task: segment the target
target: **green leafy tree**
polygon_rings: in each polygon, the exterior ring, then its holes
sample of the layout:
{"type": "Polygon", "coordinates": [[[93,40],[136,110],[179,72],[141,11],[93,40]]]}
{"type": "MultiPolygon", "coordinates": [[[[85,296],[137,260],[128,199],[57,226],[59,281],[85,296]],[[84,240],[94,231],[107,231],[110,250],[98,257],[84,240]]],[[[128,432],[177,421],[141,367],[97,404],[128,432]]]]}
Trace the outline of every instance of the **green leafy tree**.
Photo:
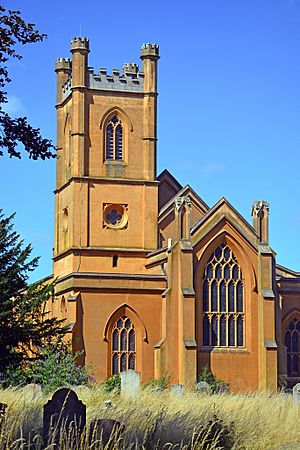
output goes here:
{"type": "Polygon", "coordinates": [[[21,154],[18,148],[18,144],[22,144],[24,148],[32,159],[46,159],[56,156],[53,152],[54,147],[51,141],[42,137],[38,128],[33,128],[28,122],[26,117],[12,118],[3,108],[4,104],[7,103],[7,92],[4,90],[7,83],[11,81],[6,63],[12,58],[22,59],[22,57],[15,49],[15,44],[25,44],[38,42],[43,40],[47,36],[38,31],[33,23],[27,23],[22,19],[20,11],[7,10],[0,4],[0,131],[0,156],[3,156],[3,148],[7,151],[10,157],[14,157],[21,158],[21,154]]]}
{"type": "Polygon", "coordinates": [[[37,348],[50,345],[54,338],[60,343],[68,328],[62,320],[50,317],[47,306],[48,302],[52,300],[54,292],[54,284],[46,281],[28,285],[28,275],[38,265],[38,258],[30,258],[32,250],[30,245],[25,246],[18,233],[14,231],[12,222],[14,215],[6,218],[0,209],[0,371],[5,372],[8,367],[19,367],[25,365],[27,361],[35,360],[40,352],[37,348]]]}

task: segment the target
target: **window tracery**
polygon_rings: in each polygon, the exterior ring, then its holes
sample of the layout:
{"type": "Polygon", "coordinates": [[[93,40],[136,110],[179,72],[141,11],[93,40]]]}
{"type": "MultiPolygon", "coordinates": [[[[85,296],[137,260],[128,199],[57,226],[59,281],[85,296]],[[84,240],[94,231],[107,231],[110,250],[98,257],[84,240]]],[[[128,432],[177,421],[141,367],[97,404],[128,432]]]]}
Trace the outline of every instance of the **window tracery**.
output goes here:
{"type": "Polygon", "coordinates": [[[105,155],[106,160],[123,160],[123,126],[121,121],[119,117],[115,114],[111,118],[106,127],[105,155]]]}
{"type": "Polygon", "coordinates": [[[203,346],[214,347],[244,347],[244,292],[242,272],[237,260],[233,252],[228,245],[222,242],[211,255],[207,263],[203,276],[202,294],[203,296],[203,346]]]}
{"type": "Polygon", "coordinates": [[[299,318],[295,318],[289,322],[285,335],[285,344],[287,348],[287,376],[292,377],[300,377],[300,371],[299,358],[300,354],[299,349],[300,327],[300,322],[299,318]]]}
{"type": "Polygon", "coordinates": [[[127,316],[124,315],[116,321],[112,330],[112,374],[114,375],[128,369],[135,369],[136,353],[135,330],[134,325],[131,321],[127,316]]]}

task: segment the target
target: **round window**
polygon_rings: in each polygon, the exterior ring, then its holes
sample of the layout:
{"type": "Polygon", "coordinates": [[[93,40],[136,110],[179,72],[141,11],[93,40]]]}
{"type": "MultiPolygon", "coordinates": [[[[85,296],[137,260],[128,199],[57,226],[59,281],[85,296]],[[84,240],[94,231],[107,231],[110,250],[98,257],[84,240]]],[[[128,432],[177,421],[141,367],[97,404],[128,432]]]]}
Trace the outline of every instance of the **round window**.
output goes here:
{"type": "Polygon", "coordinates": [[[126,209],[124,205],[112,204],[104,205],[103,218],[105,226],[109,228],[120,229],[125,227],[127,223],[127,213],[126,209]]]}

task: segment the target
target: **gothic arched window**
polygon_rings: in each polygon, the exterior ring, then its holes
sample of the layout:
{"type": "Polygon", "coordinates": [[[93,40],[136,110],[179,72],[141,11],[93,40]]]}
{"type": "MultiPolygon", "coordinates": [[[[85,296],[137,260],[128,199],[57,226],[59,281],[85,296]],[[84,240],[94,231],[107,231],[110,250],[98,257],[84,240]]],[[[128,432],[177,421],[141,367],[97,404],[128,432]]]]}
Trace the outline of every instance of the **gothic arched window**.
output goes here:
{"type": "Polygon", "coordinates": [[[207,263],[203,276],[203,286],[202,290],[203,298],[203,346],[216,347],[244,347],[244,293],[242,271],[234,254],[227,244],[222,243],[211,255],[207,263]]]}
{"type": "Polygon", "coordinates": [[[105,151],[105,160],[123,160],[123,128],[122,123],[118,116],[115,113],[109,121],[106,127],[105,151]]]}
{"type": "Polygon", "coordinates": [[[135,344],[135,332],[134,325],[128,317],[124,315],[117,320],[113,327],[112,332],[112,375],[119,373],[128,369],[135,369],[135,361],[136,357],[135,344]]]}
{"type": "Polygon", "coordinates": [[[285,344],[287,348],[287,375],[290,377],[300,377],[300,367],[299,363],[300,349],[299,343],[300,333],[300,320],[296,318],[289,322],[285,335],[285,344]]]}

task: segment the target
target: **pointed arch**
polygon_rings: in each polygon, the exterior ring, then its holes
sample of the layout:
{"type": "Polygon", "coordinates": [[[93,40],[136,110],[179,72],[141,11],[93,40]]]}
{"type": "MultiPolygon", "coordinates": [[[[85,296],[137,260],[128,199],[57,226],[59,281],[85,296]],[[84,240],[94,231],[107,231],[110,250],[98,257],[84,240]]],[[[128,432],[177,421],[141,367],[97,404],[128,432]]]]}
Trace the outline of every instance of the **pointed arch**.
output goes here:
{"type": "Polygon", "coordinates": [[[120,117],[122,121],[126,124],[128,131],[133,132],[133,125],[127,113],[122,109],[117,106],[108,109],[103,115],[100,121],[100,129],[103,129],[105,124],[109,121],[112,116],[116,114],[116,115],[120,117]]]}
{"type": "Polygon", "coordinates": [[[246,331],[252,328],[252,315],[253,299],[257,298],[257,278],[255,269],[250,257],[243,245],[237,238],[226,230],[221,230],[195,252],[194,275],[194,284],[196,295],[196,306],[197,310],[196,319],[196,334],[200,352],[203,347],[225,346],[226,347],[241,347],[251,350],[253,343],[251,339],[251,334],[246,331]],[[235,273],[233,269],[234,263],[228,271],[225,260],[221,270],[222,280],[216,277],[216,272],[217,264],[213,264],[209,273],[209,259],[220,245],[227,245],[237,261],[238,271],[235,273]],[[223,311],[224,307],[221,303],[224,286],[220,284],[224,277],[226,288],[226,312],[223,311]],[[215,295],[215,299],[212,298],[213,292],[208,290],[208,285],[214,283],[218,285],[215,295]],[[226,323],[226,328],[221,320],[224,315],[227,322],[226,323]],[[209,310],[214,299],[214,311],[209,310]],[[217,329],[218,333],[218,340],[216,340],[214,334],[217,329]],[[211,323],[214,316],[217,320],[217,323],[211,323]],[[225,332],[227,337],[226,344],[224,338],[225,332]],[[204,283],[207,277],[207,287],[204,283]]]}
{"type": "Polygon", "coordinates": [[[250,286],[252,291],[257,292],[257,278],[255,270],[251,261],[246,251],[242,247],[240,243],[231,235],[225,231],[221,231],[210,241],[207,244],[203,249],[200,255],[199,255],[197,264],[195,265],[194,276],[197,277],[199,276],[202,277],[205,265],[214,249],[218,247],[223,242],[229,246],[232,250],[237,258],[240,264],[243,269],[244,274],[246,273],[249,278],[250,282],[250,286]]]}
{"type": "Polygon", "coordinates": [[[299,308],[296,307],[292,309],[285,314],[282,319],[282,325],[284,332],[288,326],[288,325],[292,320],[300,318],[300,308],[299,308]]]}
{"type": "Polygon", "coordinates": [[[144,322],[136,311],[131,307],[125,303],[120,306],[111,314],[106,323],[104,329],[103,336],[103,340],[108,343],[109,337],[113,327],[118,318],[125,315],[134,322],[141,332],[143,342],[148,342],[148,337],[146,327],[144,322]]]}
{"type": "Polygon", "coordinates": [[[287,377],[296,378],[300,377],[300,312],[298,308],[295,308],[286,314],[283,320],[283,343],[286,348],[286,358],[287,356],[286,365],[287,377]]]}
{"type": "Polygon", "coordinates": [[[136,311],[131,307],[124,303],[112,312],[105,325],[103,335],[103,339],[107,344],[107,376],[110,376],[121,371],[131,368],[140,371],[143,369],[143,344],[148,341],[146,328],[144,322],[136,311]]]}

